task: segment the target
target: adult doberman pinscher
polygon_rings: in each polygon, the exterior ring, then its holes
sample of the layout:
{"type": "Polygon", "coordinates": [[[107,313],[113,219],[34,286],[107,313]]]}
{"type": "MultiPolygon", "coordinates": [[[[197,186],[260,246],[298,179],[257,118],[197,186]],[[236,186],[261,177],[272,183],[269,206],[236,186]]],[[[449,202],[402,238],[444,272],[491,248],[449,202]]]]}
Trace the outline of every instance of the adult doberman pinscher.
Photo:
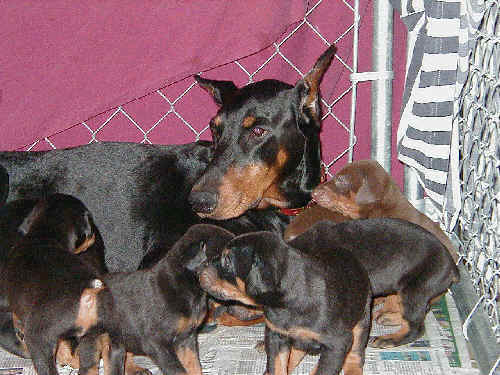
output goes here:
{"type": "Polygon", "coordinates": [[[96,143],[68,149],[39,152],[0,152],[0,193],[10,201],[18,199],[37,199],[58,192],[75,195],[83,201],[93,214],[95,222],[101,231],[106,249],[106,262],[110,270],[132,270],[151,266],[196,222],[210,222],[222,226],[236,234],[258,230],[269,230],[282,233],[290,220],[274,207],[303,207],[310,199],[311,190],[320,182],[320,121],[319,86],[324,73],[329,66],[336,50],[332,44],[319,58],[310,72],[293,86],[277,80],[264,80],[239,88],[229,81],[212,80],[196,77],[199,84],[211,94],[220,108],[210,123],[213,141],[169,146],[106,142],[96,143]]]}
{"type": "Polygon", "coordinates": [[[302,207],[309,201],[311,191],[320,181],[320,125],[319,84],[333,57],[336,49],[332,45],[319,58],[310,72],[293,86],[277,80],[262,80],[237,89],[233,82],[196,78],[199,84],[211,94],[220,108],[210,123],[213,141],[170,146],[121,143],[96,143],[68,149],[39,152],[1,152],[0,159],[4,183],[9,183],[8,201],[23,198],[36,199],[55,192],[71,194],[82,200],[93,214],[97,225],[103,236],[106,249],[106,260],[110,270],[135,270],[142,261],[142,267],[151,265],[184,234],[189,227],[204,217],[236,234],[262,229],[282,232],[289,220],[272,207],[302,207]]]}

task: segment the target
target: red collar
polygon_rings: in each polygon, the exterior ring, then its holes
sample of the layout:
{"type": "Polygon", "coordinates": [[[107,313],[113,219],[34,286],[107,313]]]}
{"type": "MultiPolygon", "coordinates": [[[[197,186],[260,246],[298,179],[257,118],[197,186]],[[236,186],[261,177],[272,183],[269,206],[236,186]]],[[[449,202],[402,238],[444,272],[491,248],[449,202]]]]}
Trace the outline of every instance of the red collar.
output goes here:
{"type": "MultiPolygon", "coordinates": [[[[295,208],[280,208],[280,212],[285,215],[290,216],[296,216],[303,212],[306,209],[317,204],[314,200],[310,200],[306,206],[295,208]]],[[[321,173],[320,184],[326,182],[327,178],[326,169],[324,165],[322,165],[321,168],[321,173]]]]}

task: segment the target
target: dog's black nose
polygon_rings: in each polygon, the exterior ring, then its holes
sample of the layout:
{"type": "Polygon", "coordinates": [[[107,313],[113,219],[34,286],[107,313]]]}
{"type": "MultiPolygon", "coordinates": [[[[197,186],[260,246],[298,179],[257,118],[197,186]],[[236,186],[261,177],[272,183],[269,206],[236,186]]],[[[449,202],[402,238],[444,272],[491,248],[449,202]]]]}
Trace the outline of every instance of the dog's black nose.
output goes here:
{"type": "Polygon", "coordinates": [[[191,192],[188,198],[188,201],[192,208],[196,213],[207,214],[212,213],[215,208],[217,204],[218,196],[215,192],[201,191],[191,191],[191,192]]]}

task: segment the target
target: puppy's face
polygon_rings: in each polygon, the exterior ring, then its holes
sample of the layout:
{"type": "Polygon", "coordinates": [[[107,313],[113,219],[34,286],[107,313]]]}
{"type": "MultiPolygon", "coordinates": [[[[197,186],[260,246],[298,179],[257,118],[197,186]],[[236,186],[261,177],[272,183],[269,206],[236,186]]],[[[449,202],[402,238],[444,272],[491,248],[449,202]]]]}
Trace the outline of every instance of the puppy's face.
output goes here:
{"type": "Polygon", "coordinates": [[[316,187],[312,193],[313,199],[321,206],[330,210],[338,212],[353,219],[357,219],[365,217],[365,211],[370,209],[371,206],[383,200],[386,192],[386,188],[389,184],[390,177],[380,165],[376,161],[368,160],[354,162],[349,164],[336,174],[333,179],[323,184],[316,187]]]}
{"type": "Polygon", "coordinates": [[[265,297],[275,290],[274,272],[266,257],[272,247],[279,241],[274,234],[267,232],[257,232],[236,237],[221,251],[219,255],[210,261],[199,274],[200,286],[211,295],[219,300],[237,301],[250,306],[262,306],[265,297]]]}
{"type": "Polygon", "coordinates": [[[53,194],[44,199],[38,201],[18,229],[24,236],[29,233],[42,232],[46,235],[61,239],[65,244],[68,250],[76,254],[84,251],[95,242],[97,230],[91,214],[84,204],[78,199],[70,195],[62,194],[53,194]]]}

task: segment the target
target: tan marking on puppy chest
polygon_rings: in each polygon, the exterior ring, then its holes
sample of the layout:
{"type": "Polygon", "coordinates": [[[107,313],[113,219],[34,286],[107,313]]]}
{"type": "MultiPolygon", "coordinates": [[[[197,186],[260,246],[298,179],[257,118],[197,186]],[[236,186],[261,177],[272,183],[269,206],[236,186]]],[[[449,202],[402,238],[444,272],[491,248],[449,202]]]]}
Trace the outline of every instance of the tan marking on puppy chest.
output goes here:
{"type": "Polygon", "coordinates": [[[204,314],[197,318],[196,318],[184,316],[180,317],[177,321],[177,325],[176,332],[179,334],[190,330],[198,327],[202,324],[205,319],[206,314],[204,314]]]}
{"type": "Polygon", "coordinates": [[[57,346],[56,353],[56,361],[60,366],[64,366],[68,365],[74,369],[78,369],[80,367],[79,362],[79,352],[74,352],[69,341],[60,339],[57,346]]]}
{"type": "Polygon", "coordinates": [[[96,325],[98,320],[98,304],[97,302],[99,291],[100,293],[104,288],[103,282],[98,279],[92,281],[94,287],[84,289],[81,296],[77,316],[75,322],[75,326],[81,328],[85,332],[90,328],[96,325]]]}

